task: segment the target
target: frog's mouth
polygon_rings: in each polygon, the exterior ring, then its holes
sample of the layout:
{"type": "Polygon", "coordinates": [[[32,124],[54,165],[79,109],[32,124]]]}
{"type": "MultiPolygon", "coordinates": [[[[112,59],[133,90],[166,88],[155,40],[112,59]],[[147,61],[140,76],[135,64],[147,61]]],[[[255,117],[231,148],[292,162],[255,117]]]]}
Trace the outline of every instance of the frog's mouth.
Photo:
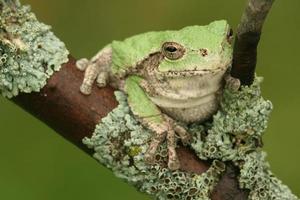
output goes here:
{"type": "Polygon", "coordinates": [[[208,74],[212,74],[217,73],[221,71],[223,71],[223,69],[221,67],[216,69],[210,70],[207,69],[203,70],[191,70],[179,71],[181,72],[177,71],[170,71],[162,73],[164,74],[164,75],[169,77],[184,76],[202,76],[208,74]]]}
{"type": "Polygon", "coordinates": [[[201,76],[199,77],[210,74],[211,75],[218,74],[219,72],[227,70],[229,64],[223,67],[218,67],[213,69],[209,69],[197,70],[197,68],[194,69],[196,70],[189,70],[179,71],[175,71],[159,72],[158,70],[158,74],[164,77],[182,77],[197,76],[201,76]]]}
{"type": "Polygon", "coordinates": [[[226,71],[231,65],[232,59],[222,59],[217,62],[209,63],[199,66],[199,65],[192,66],[188,66],[184,67],[187,69],[177,69],[177,70],[174,68],[167,71],[168,70],[161,70],[159,64],[155,69],[157,74],[164,77],[183,77],[200,76],[198,77],[204,76],[209,74],[211,75],[218,74],[223,71],[226,71]]]}

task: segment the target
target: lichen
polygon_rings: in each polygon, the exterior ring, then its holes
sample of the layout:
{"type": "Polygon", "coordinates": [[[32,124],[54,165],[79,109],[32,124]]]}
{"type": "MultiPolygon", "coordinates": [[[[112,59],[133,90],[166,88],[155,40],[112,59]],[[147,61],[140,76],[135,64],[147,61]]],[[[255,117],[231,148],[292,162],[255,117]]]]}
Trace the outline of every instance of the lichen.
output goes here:
{"type": "Polygon", "coordinates": [[[0,9],[1,13],[0,22],[0,92],[4,97],[11,98],[18,95],[21,92],[27,93],[40,91],[46,84],[47,79],[56,71],[60,69],[61,64],[68,62],[68,52],[63,42],[62,42],[50,31],[51,27],[39,22],[35,16],[30,10],[30,6],[21,6],[18,0],[0,0],[0,9]]]}
{"type": "Polygon", "coordinates": [[[221,174],[225,169],[225,165],[219,161],[215,160],[208,171],[200,175],[178,171],[170,171],[167,167],[167,148],[165,144],[160,147],[156,157],[157,163],[152,166],[145,164],[144,159],[144,155],[147,149],[151,136],[151,132],[146,129],[138,123],[131,113],[126,100],[126,96],[120,92],[116,92],[116,97],[119,102],[119,106],[110,113],[102,121],[97,127],[92,138],[86,138],[82,141],[91,148],[94,148],[95,152],[94,157],[107,167],[113,170],[116,176],[121,178],[132,184],[142,191],[155,196],[159,199],[185,199],[189,200],[196,199],[201,199],[206,200],[214,187],[217,183],[221,174]]]}
{"type": "Polygon", "coordinates": [[[298,198],[292,194],[289,188],[285,185],[277,178],[273,174],[270,170],[269,163],[265,161],[266,153],[262,151],[258,151],[245,155],[245,158],[241,161],[237,162],[237,164],[240,168],[240,176],[239,180],[241,188],[245,188],[250,190],[249,199],[254,200],[259,200],[263,199],[272,200],[297,200],[298,198]]]}
{"type": "Polygon", "coordinates": [[[83,139],[84,143],[95,150],[94,157],[114,172],[119,177],[134,185],[140,190],[156,197],[161,200],[172,199],[208,200],[221,175],[225,169],[225,162],[229,161],[236,165],[240,170],[239,183],[241,189],[247,189],[250,191],[249,200],[295,200],[297,199],[286,186],[276,179],[269,169],[269,165],[265,160],[265,154],[261,149],[262,144],[261,139],[263,133],[267,126],[267,121],[272,108],[271,102],[263,99],[259,87],[261,79],[257,77],[254,83],[251,87],[243,87],[238,91],[232,91],[226,87],[224,91],[221,105],[219,110],[213,117],[212,121],[204,124],[193,124],[186,127],[193,137],[193,141],[190,145],[200,159],[213,161],[209,169],[204,173],[200,175],[181,171],[170,171],[167,166],[167,149],[165,143],[160,147],[156,156],[156,164],[151,166],[144,163],[144,153],[146,152],[151,136],[151,132],[142,126],[135,118],[132,114],[126,100],[126,95],[121,92],[116,92],[116,97],[119,102],[119,106],[111,112],[98,124],[92,137],[83,139]]]}
{"type": "Polygon", "coordinates": [[[218,113],[214,115],[213,122],[203,125],[194,124],[192,128],[193,132],[195,132],[195,139],[192,145],[201,159],[219,159],[223,161],[233,161],[243,159],[244,155],[259,148],[262,144],[261,139],[263,133],[267,127],[267,123],[269,115],[272,109],[272,105],[270,101],[267,101],[262,98],[259,86],[261,79],[258,78],[251,87],[244,86],[241,91],[234,92],[227,88],[223,94],[223,99],[221,103],[221,107],[218,113]],[[198,132],[202,131],[206,136],[203,142],[198,132]]]}

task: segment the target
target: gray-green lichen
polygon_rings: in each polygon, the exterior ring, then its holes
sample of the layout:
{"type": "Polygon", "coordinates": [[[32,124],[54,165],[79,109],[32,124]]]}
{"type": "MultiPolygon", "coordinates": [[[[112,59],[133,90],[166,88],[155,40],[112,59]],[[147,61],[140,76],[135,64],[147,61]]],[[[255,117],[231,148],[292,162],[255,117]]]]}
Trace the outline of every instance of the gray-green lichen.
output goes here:
{"type": "Polygon", "coordinates": [[[241,188],[245,188],[250,190],[249,199],[254,200],[259,200],[263,199],[272,200],[298,200],[298,198],[292,194],[289,188],[285,185],[277,178],[273,174],[270,170],[269,164],[265,161],[266,153],[262,151],[256,151],[258,152],[253,152],[246,155],[242,162],[237,163],[240,168],[240,178],[239,180],[241,188]]]}
{"type": "Polygon", "coordinates": [[[213,124],[207,124],[203,127],[196,124],[192,127],[196,129],[194,144],[193,142],[192,145],[201,159],[219,159],[223,161],[233,161],[243,159],[245,154],[249,152],[254,151],[261,145],[261,140],[262,134],[267,127],[267,123],[268,117],[272,109],[272,105],[270,101],[265,101],[261,95],[259,85],[260,80],[258,80],[250,87],[243,87],[242,91],[234,92],[228,89],[224,90],[220,111],[213,117],[213,124]],[[204,131],[207,135],[204,141],[202,141],[198,133],[200,131],[204,131]]]}
{"type": "Polygon", "coordinates": [[[179,171],[174,172],[169,170],[166,165],[167,161],[167,150],[166,145],[162,145],[159,150],[156,157],[157,161],[156,165],[151,166],[144,163],[144,154],[146,151],[151,137],[151,133],[139,124],[132,115],[126,101],[126,96],[120,92],[116,92],[116,96],[119,102],[119,106],[110,113],[107,117],[103,118],[101,123],[97,126],[94,134],[92,138],[85,138],[83,142],[91,148],[95,149],[94,157],[107,167],[113,170],[116,176],[123,179],[132,184],[142,191],[155,196],[159,199],[202,199],[206,200],[217,182],[221,173],[225,170],[223,165],[218,161],[214,161],[214,163],[208,171],[200,176],[199,175],[187,173],[179,171]]]}
{"type": "Polygon", "coordinates": [[[11,97],[16,96],[21,92],[27,93],[40,91],[46,84],[47,79],[56,71],[60,69],[61,64],[68,62],[68,52],[63,42],[62,42],[50,31],[51,27],[39,22],[31,11],[29,6],[21,6],[18,0],[0,0],[0,9],[1,13],[0,24],[0,93],[5,97],[11,98],[11,97]]]}
{"type": "Polygon", "coordinates": [[[249,200],[297,200],[297,197],[293,195],[289,189],[284,185],[270,172],[268,163],[265,160],[265,153],[260,149],[262,134],[267,126],[267,121],[272,108],[271,102],[264,100],[261,96],[259,84],[261,80],[257,78],[254,84],[250,87],[244,87],[239,91],[235,92],[225,88],[220,109],[214,116],[212,122],[204,124],[193,124],[186,127],[193,137],[193,141],[190,147],[195,151],[199,158],[214,161],[209,170],[200,175],[178,171],[170,171],[167,166],[167,150],[166,145],[162,145],[159,150],[156,157],[157,161],[155,165],[151,166],[144,163],[144,155],[151,137],[151,132],[143,127],[134,117],[131,113],[126,100],[126,95],[120,92],[116,92],[116,96],[119,102],[119,106],[110,113],[101,122],[96,128],[92,138],[85,138],[83,142],[95,151],[94,157],[114,172],[119,177],[136,186],[139,190],[155,196],[158,199],[174,199],[209,200],[211,193],[225,169],[224,161],[230,161],[236,165],[240,170],[239,182],[240,188],[250,190],[249,200]]]}

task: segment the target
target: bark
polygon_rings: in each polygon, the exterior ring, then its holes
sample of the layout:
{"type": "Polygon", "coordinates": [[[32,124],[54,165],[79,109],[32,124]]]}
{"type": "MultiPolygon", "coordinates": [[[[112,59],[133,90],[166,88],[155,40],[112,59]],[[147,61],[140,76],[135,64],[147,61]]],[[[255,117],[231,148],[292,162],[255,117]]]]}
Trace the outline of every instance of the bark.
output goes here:
{"type": "Polygon", "coordinates": [[[69,58],[69,62],[64,65],[59,72],[55,73],[48,81],[47,85],[38,93],[33,93],[27,94],[23,93],[12,99],[17,104],[49,126],[65,138],[85,151],[91,153],[91,151],[86,146],[82,144],[82,138],[91,136],[97,123],[119,104],[115,99],[112,88],[105,88],[101,89],[94,87],[91,95],[85,96],[80,93],[79,88],[83,79],[83,73],[76,69],[75,64],[75,59],[70,56],[69,58]]]}
{"type": "Polygon", "coordinates": [[[258,44],[260,40],[262,28],[266,18],[273,4],[274,0],[249,0],[248,4],[243,14],[242,18],[237,30],[233,55],[233,64],[231,72],[231,75],[236,78],[240,79],[242,85],[252,85],[254,78],[257,59],[257,50],[258,44]]]}

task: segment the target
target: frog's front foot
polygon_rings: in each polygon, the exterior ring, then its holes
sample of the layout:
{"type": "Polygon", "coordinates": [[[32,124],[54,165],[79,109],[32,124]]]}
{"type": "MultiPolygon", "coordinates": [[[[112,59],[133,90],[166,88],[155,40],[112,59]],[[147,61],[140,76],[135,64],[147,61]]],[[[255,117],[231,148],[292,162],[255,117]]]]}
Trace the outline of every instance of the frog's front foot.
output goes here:
{"type": "Polygon", "coordinates": [[[80,88],[81,93],[87,95],[91,94],[92,90],[92,87],[95,81],[96,81],[98,87],[105,87],[107,83],[108,79],[108,72],[101,68],[101,62],[100,64],[96,62],[89,61],[88,59],[84,58],[79,60],[76,63],[76,67],[80,70],[85,72],[83,82],[80,88]]]}
{"type": "Polygon", "coordinates": [[[225,81],[227,86],[230,90],[235,92],[238,91],[241,85],[241,83],[239,79],[237,78],[232,77],[231,75],[227,75],[225,78],[225,81]]]}
{"type": "Polygon", "coordinates": [[[190,134],[182,127],[177,124],[170,118],[166,116],[165,117],[165,122],[161,124],[157,125],[157,124],[151,126],[151,128],[154,132],[155,136],[152,139],[147,151],[145,155],[145,161],[150,164],[154,164],[155,160],[156,152],[160,144],[166,140],[167,141],[168,155],[168,166],[170,170],[176,170],[180,168],[180,164],[176,151],[176,132],[184,145],[188,144],[190,142],[191,138],[190,134]]]}
{"type": "Polygon", "coordinates": [[[76,66],[78,70],[79,69],[81,71],[85,71],[89,63],[89,60],[85,58],[83,58],[79,60],[76,62],[76,66]]]}

